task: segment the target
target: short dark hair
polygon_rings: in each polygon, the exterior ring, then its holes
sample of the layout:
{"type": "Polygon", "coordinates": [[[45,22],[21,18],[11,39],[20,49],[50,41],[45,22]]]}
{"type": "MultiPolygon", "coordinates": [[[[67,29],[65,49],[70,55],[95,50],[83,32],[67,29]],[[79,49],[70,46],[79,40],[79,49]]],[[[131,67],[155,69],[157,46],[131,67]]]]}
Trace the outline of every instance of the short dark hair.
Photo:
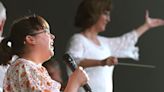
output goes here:
{"type": "Polygon", "coordinates": [[[0,64],[4,65],[8,64],[11,59],[13,55],[18,55],[18,56],[22,54],[23,52],[23,48],[24,50],[25,44],[24,45],[25,38],[26,36],[42,29],[45,30],[43,29],[48,29],[49,27],[48,23],[47,22],[43,17],[35,15],[30,15],[32,16],[27,16],[17,19],[19,20],[14,21],[11,27],[11,31],[9,36],[3,39],[0,44],[0,64]],[[9,41],[11,44],[11,46],[8,46],[9,41]]]}
{"type": "Polygon", "coordinates": [[[88,28],[95,24],[100,16],[104,11],[110,11],[111,9],[111,0],[83,0],[80,4],[77,10],[77,12],[75,18],[75,26],[81,28],[86,29],[84,28],[88,28]]]}

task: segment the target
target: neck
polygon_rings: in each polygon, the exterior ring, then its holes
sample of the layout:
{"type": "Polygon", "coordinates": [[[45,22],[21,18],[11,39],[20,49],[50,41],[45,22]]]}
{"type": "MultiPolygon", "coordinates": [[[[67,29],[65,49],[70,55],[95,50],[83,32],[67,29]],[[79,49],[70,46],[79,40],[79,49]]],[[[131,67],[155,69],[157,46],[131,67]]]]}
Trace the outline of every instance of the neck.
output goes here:
{"type": "Polygon", "coordinates": [[[100,43],[98,39],[97,38],[98,33],[95,28],[91,28],[84,30],[82,33],[83,35],[97,45],[100,45],[100,43]]]}
{"type": "Polygon", "coordinates": [[[21,58],[23,58],[31,61],[37,64],[41,64],[45,61],[43,59],[42,61],[42,57],[41,59],[39,55],[38,57],[38,54],[34,52],[26,52],[28,53],[23,53],[25,54],[21,55],[21,58]]]}
{"type": "Polygon", "coordinates": [[[89,28],[83,31],[82,34],[88,38],[93,40],[97,39],[97,37],[98,33],[94,27],[90,27],[92,28],[89,28]]]}

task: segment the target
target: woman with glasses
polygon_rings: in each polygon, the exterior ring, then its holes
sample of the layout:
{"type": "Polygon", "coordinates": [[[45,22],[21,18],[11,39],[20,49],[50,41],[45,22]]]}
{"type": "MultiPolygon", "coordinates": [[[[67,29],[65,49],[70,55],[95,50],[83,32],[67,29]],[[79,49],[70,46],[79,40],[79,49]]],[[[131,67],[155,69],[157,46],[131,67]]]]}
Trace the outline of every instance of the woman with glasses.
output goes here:
{"type": "MultiPolygon", "coordinates": [[[[75,58],[76,63],[80,66],[84,67],[86,71],[90,78],[89,83],[93,92],[112,92],[113,86],[113,80],[112,80],[114,65],[118,63],[118,62],[117,58],[120,57],[136,59],[138,59],[138,48],[134,46],[137,42],[139,37],[149,29],[163,25],[164,25],[164,20],[160,19],[152,18],[149,17],[148,12],[146,13],[145,22],[144,24],[128,33],[125,34],[119,37],[112,38],[101,36],[98,34],[105,31],[107,23],[110,22],[111,1],[112,0],[83,0],[80,4],[77,10],[77,12],[75,18],[75,26],[81,29],[81,32],[79,33],[74,34],[71,38],[68,44],[67,51],[69,53],[75,58]]],[[[82,90],[78,92],[83,92],[82,90]]]]}
{"type": "MultiPolygon", "coordinates": [[[[3,88],[4,92],[59,92],[61,87],[60,83],[54,80],[52,80],[48,74],[47,70],[42,66],[42,62],[43,63],[49,59],[54,55],[53,49],[54,51],[54,49],[53,45],[55,37],[54,35],[50,33],[50,30],[49,25],[45,19],[39,16],[29,16],[18,19],[14,22],[11,28],[11,31],[9,36],[3,39],[0,45],[0,57],[2,61],[3,64],[10,64],[10,66],[7,71],[4,81],[3,88]],[[11,59],[13,55],[17,55],[18,57],[14,62],[10,63],[9,62],[11,59]]],[[[67,86],[64,92],[77,92],[78,88],[82,85],[86,83],[88,79],[85,72],[83,71],[81,67],[80,66],[70,77],[67,86]]]]}

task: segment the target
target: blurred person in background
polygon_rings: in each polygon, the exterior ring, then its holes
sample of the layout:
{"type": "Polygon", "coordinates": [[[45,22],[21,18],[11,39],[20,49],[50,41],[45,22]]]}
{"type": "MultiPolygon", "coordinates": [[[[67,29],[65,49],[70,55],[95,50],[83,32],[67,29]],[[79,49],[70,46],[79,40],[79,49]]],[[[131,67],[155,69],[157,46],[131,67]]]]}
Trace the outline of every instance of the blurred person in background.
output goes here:
{"type": "MultiPolygon", "coordinates": [[[[118,59],[116,58],[131,58],[137,60],[138,60],[138,47],[135,46],[139,38],[142,35],[150,29],[155,27],[162,26],[164,25],[164,20],[156,18],[153,18],[149,17],[149,14],[147,10],[145,17],[145,22],[139,27],[127,33],[126,33],[119,37],[107,37],[99,35],[99,33],[103,32],[106,30],[106,26],[109,21],[110,23],[110,14],[112,5],[111,0],[82,0],[77,10],[77,12],[75,18],[75,26],[79,28],[80,28],[81,32],[80,33],[76,33],[71,37],[69,42],[68,43],[67,50],[66,52],[71,54],[74,58],[77,64],[85,68],[85,70],[89,76],[90,80],[89,81],[89,85],[90,85],[93,92],[112,92],[113,90],[113,79],[112,81],[114,65],[118,64],[118,59]]],[[[84,92],[82,88],[79,92],[84,92]]]]}
{"type": "Polygon", "coordinates": [[[61,83],[61,89],[59,90],[63,91],[65,87],[64,87],[62,78],[61,73],[62,72],[59,64],[59,61],[55,60],[52,58],[51,59],[47,61],[42,64],[47,70],[49,74],[52,79],[57,81],[61,83]]]}

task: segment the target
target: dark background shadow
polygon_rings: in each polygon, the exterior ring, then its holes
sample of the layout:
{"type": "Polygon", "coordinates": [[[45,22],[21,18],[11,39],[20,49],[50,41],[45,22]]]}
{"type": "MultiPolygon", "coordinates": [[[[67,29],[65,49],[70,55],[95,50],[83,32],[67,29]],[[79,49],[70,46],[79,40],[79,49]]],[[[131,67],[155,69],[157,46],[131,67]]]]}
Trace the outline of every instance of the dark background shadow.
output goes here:
{"type": "MultiPolygon", "coordinates": [[[[143,68],[139,67],[123,66],[119,65],[115,67],[114,76],[114,92],[164,92],[164,87],[163,89],[164,81],[164,73],[162,72],[164,69],[163,65],[164,63],[164,55],[162,54],[164,50],[164,42],[161,40],[164,39],[164,27],[158,27],[151,30],[142,36],[137,44],[140,48],[140,59],[138,63],[133,60],[129,59],[120,59],[119,62],[134,63],[139,64],[153,65],[157,67],[153,69],[151,68],[143,68]]],[[[74,28],[73,22],[76,10],[78,5],[81,0],[2,0],[2,1],[6,7],[7,11],[7,19],[5,27],[5,31],[4,36],[9,32],[9,28],[13,20],[22,16],[33,14],[40,15],[47,19],[50,24],[51,28],[51,32],[56,36],[55,43],[55,58],[60,61],[62,67],[64,79],[66,79],[65,72],[65,65],[62,61],[62,57],[64,53],[67,41],[73,33],[78,32],[78,29],[74,28]]],[[[145,10],[148,9],[151,17],[158,17],[164,19],[164,0],[113,0],[113,5],[114,7],[111,13],[111,21],[107,27],[107,29],[102,35],[114,37],[112,36],[118,36],[124,33],[132,30],[144,23],[145,10]]]]}

